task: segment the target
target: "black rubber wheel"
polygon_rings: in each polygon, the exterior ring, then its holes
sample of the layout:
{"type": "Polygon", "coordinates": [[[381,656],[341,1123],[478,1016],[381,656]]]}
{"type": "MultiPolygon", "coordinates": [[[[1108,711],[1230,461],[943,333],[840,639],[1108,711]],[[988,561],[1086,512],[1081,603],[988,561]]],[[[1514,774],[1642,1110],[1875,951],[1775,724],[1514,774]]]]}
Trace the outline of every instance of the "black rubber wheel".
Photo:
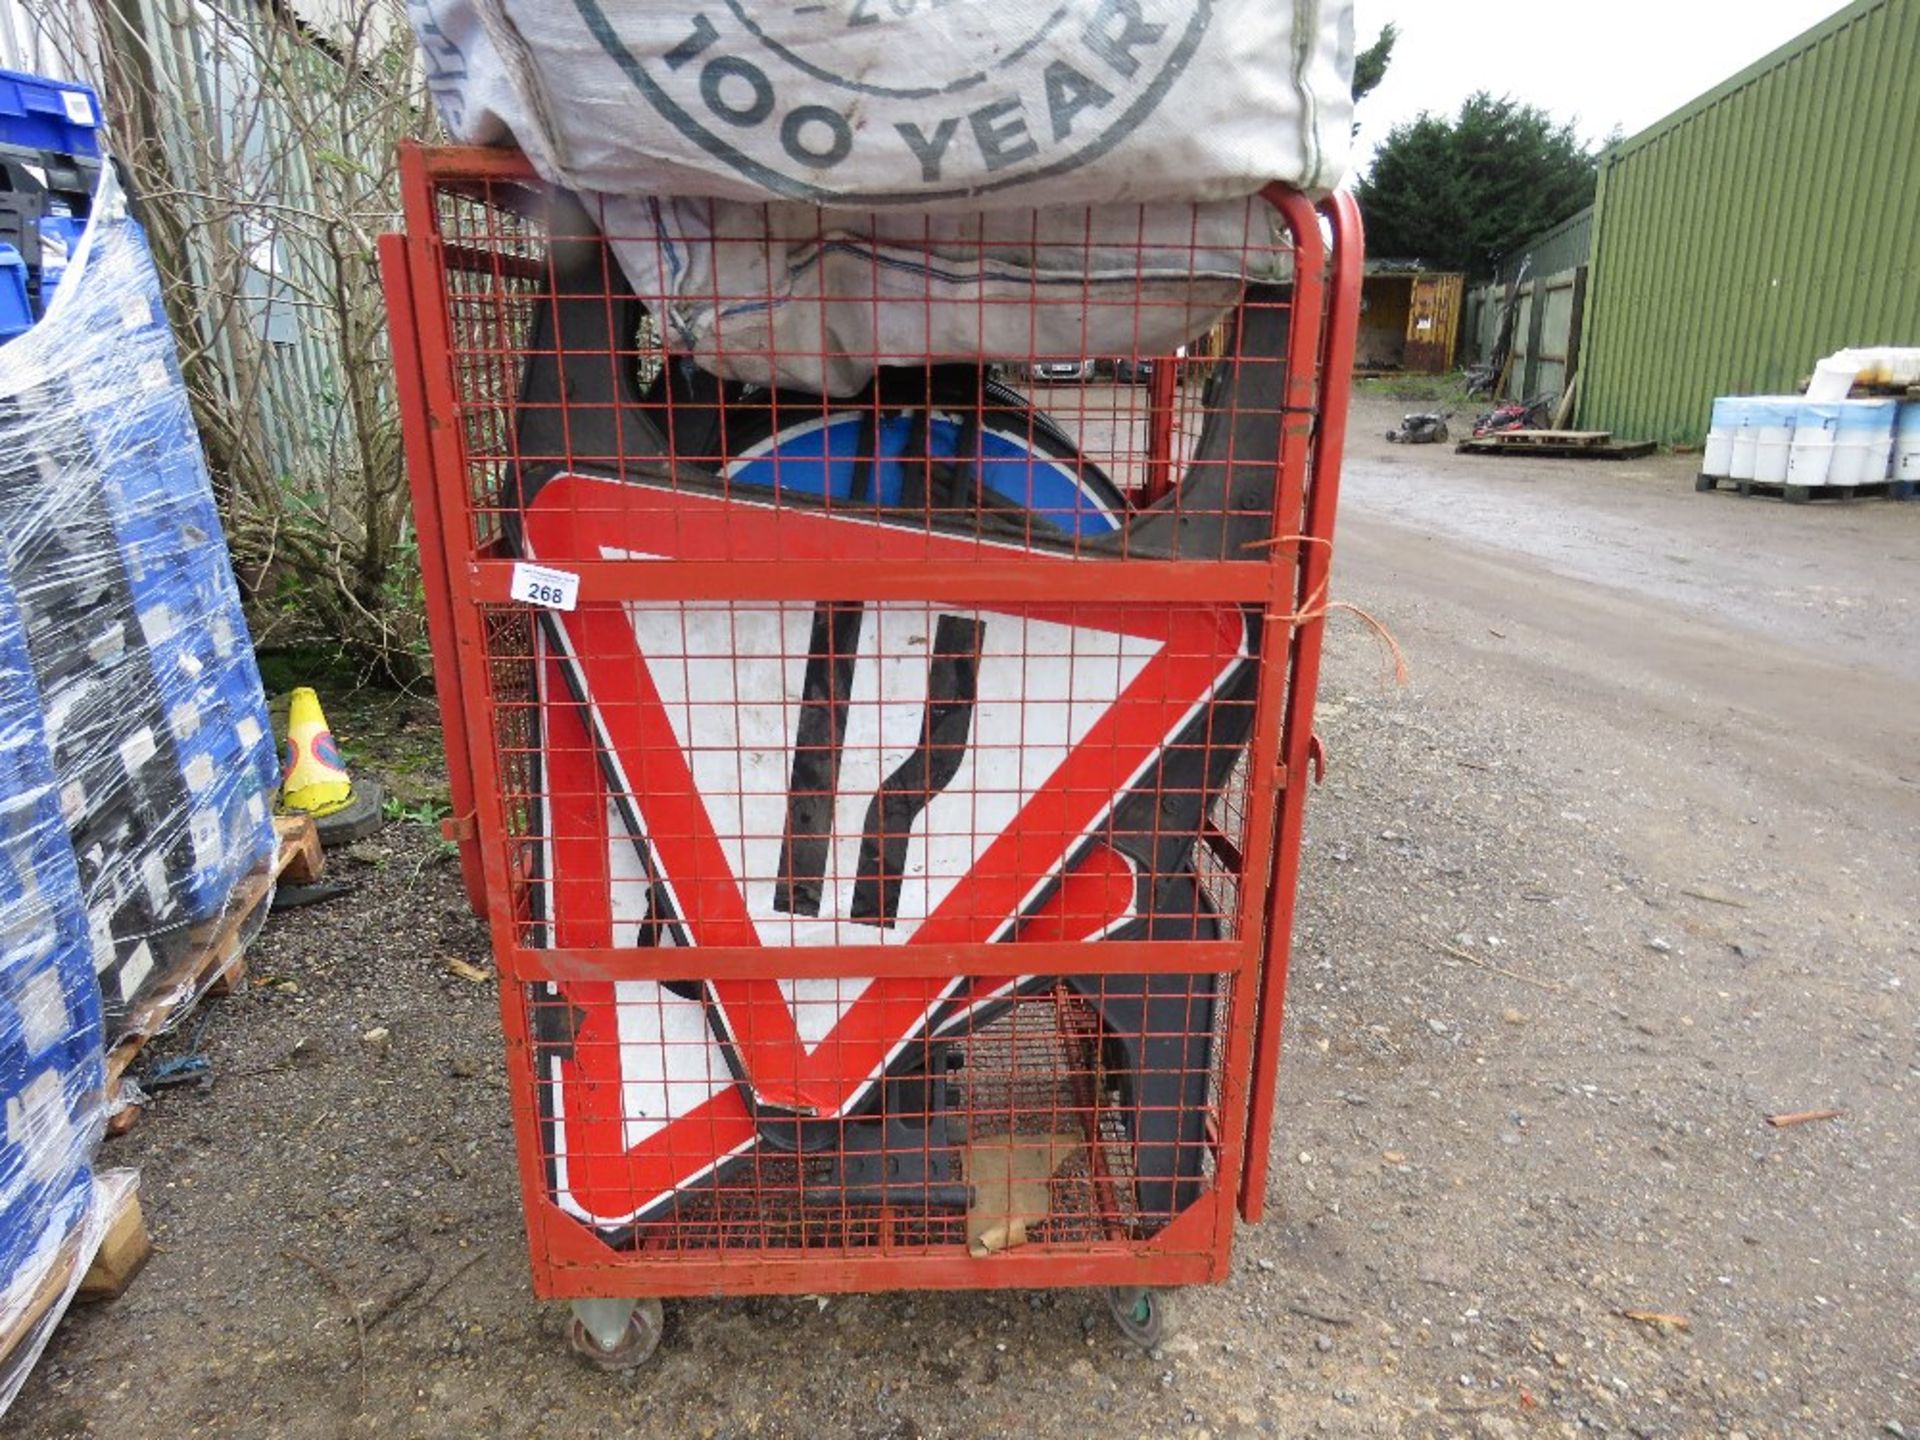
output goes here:
{"type": "Polygon", "coordinates": [[[619,1372],[634,1369],[644,1364],[658,1348],[664,1329],[664,1313],[662,1304],[657,1298],[638,1301],[629,1319],[625,1335],[612,1349],[604,1349],[577,1316],[570,1321],[569,1344],[574,1353],[591,1366],[609,1372],[619,1372]]]}
{"type": "Polygon", "coordinates": [[[334,849],[368,837],[383,828],[386,822],[384,813],[385,793],[383,785],[376,779],[364,775],[354,781],[351,799],[343,809],[324,816],[315,816],[315,826],[323,848],[334,849]]]}
{"type": "Polygon", "coordinates": [[[1167,1292],[1140,1287],[1112,1287],[1105,1292],[1108,1308],[1117,1326],[1125,1338],[1143,1350],[1155,1349],[1172,1330],[1169,1314],[1170,1303],[1167,1292]]]}

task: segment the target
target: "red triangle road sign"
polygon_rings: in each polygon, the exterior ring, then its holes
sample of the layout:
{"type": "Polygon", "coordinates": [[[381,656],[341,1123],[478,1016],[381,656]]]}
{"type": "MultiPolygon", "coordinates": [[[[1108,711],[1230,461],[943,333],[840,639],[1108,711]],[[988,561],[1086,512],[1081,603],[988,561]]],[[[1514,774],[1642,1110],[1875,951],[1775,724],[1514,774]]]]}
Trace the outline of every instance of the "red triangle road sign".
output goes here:
{"type": "MultiPolygon", "coordinates": [[[[536,993],[535,1007],[562,1022],[535,1027],[564,1038],[540,1050],[539,1079],[550,1182],[556,1202],[571,1215],[608,1228],[646,1219],[754,1146],[760,1120],[710,1022],[708,1002],[657,981],[557,982],[536,993]]],[[[601,947],[670,933],[652,921],[647,882],[635,838],[608,790],[578,707],[564,701],[566,676],[550,653],[540,660],[540,694],[546,718],[541,760],[543,909],[548,942],[559,947],[601,947]]],[[[1098,845],[1022,926],[1017,942],[1091,940],[1094,915],[1123,912],[1134,903],[1134,875],[1122,856],[1098,845]]],[[[963,1025],[972,1008],[1017,987],[1017,977],[985,977],[969,980],[936,1023],[936,1032],[963,1025]]]]}
{"type": "MultiPolygon", "coordinates": [[[[1116,803],[1145,782],[1166,746],[1249,661],[1244,612],[1232,605],[1037,603],[962,607],[839,599],[819,604],[749,601],[591,603],[547,616],[543,753],[554,943],[629,919],[677,946],[929,945],[1047,938],[1092,939],[1127,921],[1140,901],[1131,861],[1100,838],[1116,803]],[[578,705],[556,704],[561,681],[578,705]]],[[[711,1165],[753,1142],[755,1107],[811,1116],[842,1116],[861,1101],[905,1046],[1015,981],[843,978],[823,982],[711,981],[704,1000],[683,1000],[661,986],[652,1006],[568,986],[569,999],[603,1029],[637,1008],[681,1038],[614,1036],[573,1047],[572,1082],[554,1091],[563,1129],[621,1118],[622,1144],[598,1136],[570,1153],[619,1156],[615,1215],[639,1213],[688,1176],[684,1141],[658,1175],[641,1164],[648,1138],[625,1105],[673,1094],[672,1122],[701,1115],[713,1138],[701,1148],[711,1165]],[[634,1079],[646,1043],[672,1059],[657,1077],[634,1079]],[[595,1055],[623,1057],[592,1074],[595,1055]]],[[[984,541],[900,526],[870,514],[802,510],[572,474],[547,480],[526,510],[520,551],[548,567],[614,558],[814,560],[979,558],[984,541]]],[[[1103,563],[1008,548],[1026,564],[1103,563]]]]}

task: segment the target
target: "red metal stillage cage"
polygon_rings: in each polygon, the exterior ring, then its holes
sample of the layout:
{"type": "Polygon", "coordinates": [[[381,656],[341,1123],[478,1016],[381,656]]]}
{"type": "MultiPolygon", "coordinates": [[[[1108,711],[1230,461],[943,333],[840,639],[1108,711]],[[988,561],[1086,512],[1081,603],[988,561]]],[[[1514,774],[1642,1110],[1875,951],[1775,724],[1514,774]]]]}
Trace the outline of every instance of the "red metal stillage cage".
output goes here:
{"type": "MultiPolygon", "coordinates": [[[[678,226],[655,205],[585,211],[504,151],[414,148],[402,152],[406,234],[383,239],[383,258],[464,879],[492,930],[536,1288],[550,1298],[1103,1284],[1126,1296],[1225,1277],[1235,1219],[1261,1214],[1340,454],[1357,313],[1361,247],[1355,207],[1271,188],[1223,241],[1218,216],[1179,235],[1144,214],[1135,236],[1050,213],[939,229],[884,215],[805,232],[782,206],[678,226]],[[1088,337],[1078,354],[1009,346],[1008,335],[1073,332],[1088,337]],[[817,307],[819,344],[794,350],[788,319],[817,307]],[[958,322],[991,364],[935,348],[958,322]],[[1132,354],[1112,350],[1115,316],[1131,317],[1132,354]],[[941,314],[960,275],[973,313],[941,314]],[[1156,356],[1151,341],[1172,333],[1200,337],[1156,356]]],[[[620,1325],[577,1305],[601,1351],[620,1349],[620,1325]]]]}

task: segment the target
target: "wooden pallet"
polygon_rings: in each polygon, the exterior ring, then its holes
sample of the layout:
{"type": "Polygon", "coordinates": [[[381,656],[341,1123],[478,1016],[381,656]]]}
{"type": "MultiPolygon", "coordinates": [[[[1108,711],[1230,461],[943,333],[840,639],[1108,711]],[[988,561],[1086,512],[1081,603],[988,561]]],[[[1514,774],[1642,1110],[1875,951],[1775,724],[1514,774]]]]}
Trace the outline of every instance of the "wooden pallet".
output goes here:
{"type": "Polygon", "coordinates": [[[102,1207],[103,1226],[97,1248],[83,1253],[84,1235],[68,1236],[24,1307],[0,1336],[0,1373],[4,1373],[18,1350],[31,1339],[42,1322],[64,1302],[70,1290],[81,1302],[117,1299],[151,1255],[152,1247],[139,1201],[137,1171],[113,1170],[99,1173],[94,1177],[95,1205],[102,1207]],[[75,1271],[85,1266],[76,1288],[74,1284],[75,1271]]]}
{"type": "Polygon", "coordinates": [[[127,1072],[149,1041],[166,1030],[205,994],[225,994],[245,983],[244,948],[251,923],[283,875],[291,883],[312,884],[322,876],[325,859],[313,819],[304,815],[275,817],[274,823],[278,842],[272,861],[240,880],[221,916],[194,929],[188,955],[123,1023],[106,1056],[106,1094],[109,1134],[123,1134],[138,1118],[140,1106],[121,1103],[127,1072]]]}
{"type": "Polygon", "coordinates": [[[1494,431],[1473,438],[1477,441],[1504,447],[1541,447],[1557,450],[1581,450],[1604,447],[1612,442],[1612,433],[1607,431],[1567,431],[1536,429],[1494,431]]]}
{"type": "Polygon", "coordinates": [[[1456,453],[1576,459],[1622,460],[1640,459],[1652,454],[1658,448],[1656,442],[1615,442],[1611,432],[1528,430],[1494,432],[1468,440],[1456,446],[1456,453]]]}
{"type": "Polygon", "coordinates": [[[1886,498],[1898,501],[1909,501],[1915,499],[1916,483],[1911,481],[1883,481],[1850,486],[1803,486],[1702,475],[1696,478],[1696,491],[1704,492],[1723,488],[1747,496],[1758,495],[1782,499],[1788,503],[1799,504],[1819,500],[1848,500],[1874,498],[1886,498]]]}

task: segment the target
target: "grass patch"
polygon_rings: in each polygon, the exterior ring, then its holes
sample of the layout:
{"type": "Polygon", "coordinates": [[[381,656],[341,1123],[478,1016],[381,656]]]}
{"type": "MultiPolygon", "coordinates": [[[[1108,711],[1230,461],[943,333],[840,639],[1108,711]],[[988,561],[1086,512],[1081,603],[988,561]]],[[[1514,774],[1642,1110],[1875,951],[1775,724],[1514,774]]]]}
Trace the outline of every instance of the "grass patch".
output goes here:
{"type": "Polygon", "coordinates": [[[1463,412],[1475,405],[1489,409],[1487,402],[1467,397],[1465,374],[1455,372],[1445,375],[1428,375],[1412,374],[1362,378],[1355,382],[1355,391],[1361,395],[1398,401],[1432,410],[1463,412]]]}

